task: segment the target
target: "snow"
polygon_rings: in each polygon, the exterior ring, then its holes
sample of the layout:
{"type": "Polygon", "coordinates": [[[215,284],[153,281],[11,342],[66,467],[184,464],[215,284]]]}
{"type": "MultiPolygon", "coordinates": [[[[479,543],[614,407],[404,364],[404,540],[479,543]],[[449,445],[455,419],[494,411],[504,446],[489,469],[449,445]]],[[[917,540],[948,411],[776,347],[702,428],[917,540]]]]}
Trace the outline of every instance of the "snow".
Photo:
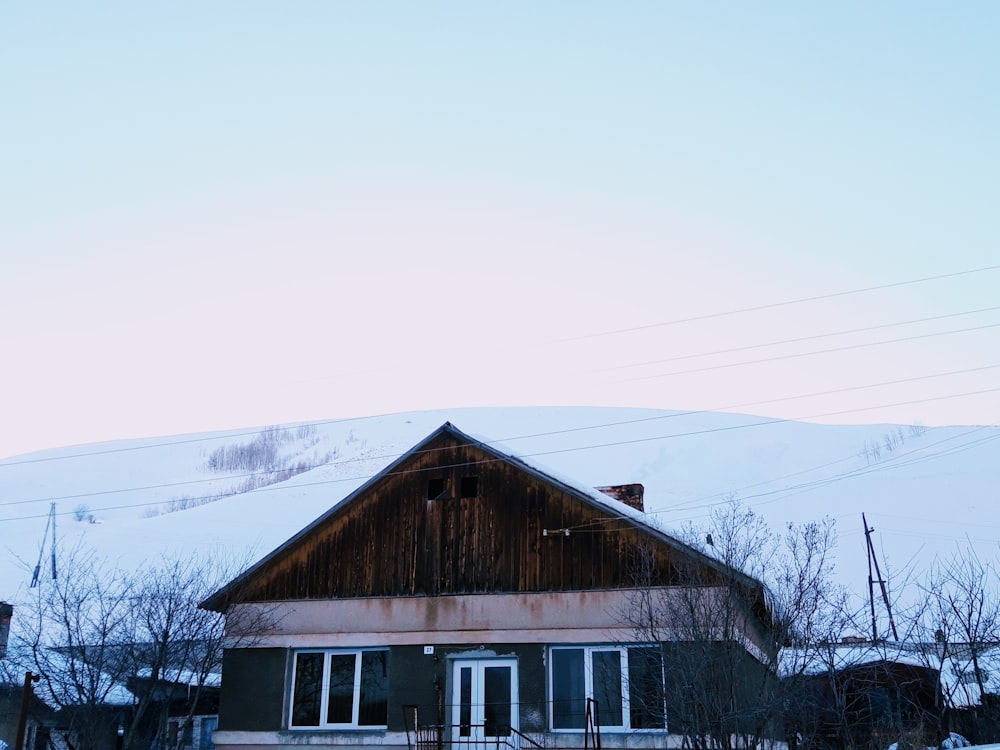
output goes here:
{"type": "MultiPolygon", "coordinates": [[[[970,654],[961,644],[950,644],[942,656],[941,645],[936,643],[920,643],[881,641],[876,643],[868,642],[830,644],[807,650],[784,649],[779,656],[779,672],[783,677],[793,674],[816,675],[883,661],[920,667],[926,667],[940,671],[940,685],[945,699],[950,706],[960,708],[980,704],[980,693],[970,654]]],[[[985,691],[994,694],[1000,690],[1000,648],[989,646],[978,652],[977,658],[985,691]]]]}
{"type": "MultiPolygon", "coordinates": [[[[965,738],[961,735],[953,732],[939,745],[940,750],[954,750],[957,748],[973,748],[976,750],[1000,750],[1000,745],[996,744],[973,745],[965,738]]],[[[898,743],[893,743],[888,746],[887,750],[898,750],[899,746],[898,743]]],[[[937,750],[934,748],[927,748],[927,750],[937,750]]]]}
{"type": "MultiPolygon", "coordinates": [[[[838,576],[860,596],[867,595],[867,566],[861,512],[875,529],[874,538],[883,569],[894,586],[900,573],[921,574],[936,556],[949,556],[971,543],[985,560],[995,555],[1000,506],[993,500],[1000,475],[1000,428],[980,426],[933,427],[922,430],[892,425],[819,425],[732,414],[610,408],[523,407],[443,410],[317,422],[311,441],[292,441],[280,448],[286,457],[306,457],[336,450],[336,459],[280,483],[178,512],[161,512],[170,499],[218,494],[239,484],[242,473],[217,474],[207,467],[208,456],[218,447],[251,441],[258,429],[124,441],[43,451],[0,461],[0,599],[15,603],[24,596],[38,557],[51,501],[56,503],[58,545],[86,544],[120,565],[132,567],[167,556],[211,553],[246,562],[258,559],[294,535],[446,421],[576,487],[588,488],[636,482],[644,484],[649,522],[669,532],[688,522],[702,523],[711,509],[735,495],[779,529],[786,523],[835,516],[839,527],[838,576]],[[72,512],[83,503],[96,522],[76,521],[72,512]]],[[[595,490],[593,497],[613,503],[595,490]]]]}
{"type": "MultiPolygon", "coordinates": [[[[162,682],[180,685],[213,687],[217,688],[221,687],[221,673],[213,672],[203,675],[187,670],[165,670],[158,679],[162,682]]],[[[152,669],[144,668],[137,671],[137,677],[149,679],[152,674],[152,669]]]]}
{"type": "Polygon", "coordinates": [[[785,649],[780,656],[779,671],[783,676],[794,672],[809,675],[821,674],[830,670],[838,671],[851,667],[884,661],[920,666],[927,666],[933,659],[925,656],[916,648],[900,643],[884,642],[874,643],[867,642],[854,644],[833,644],[826,648],[821,647],[804,654],[793,649],[785,649]]]}
{"type": "Polygon", "coordinates": [[[587,498],[594,504],[615,514],[635,520],[642,524],[655,526],[655,517],[649,515],[617,501],[595,487],[589,486],[572,477],[564,475],[557,470],[540,461],[533,456],[529,458],[519,455],[518,451],[500,441],[492,440],[488,437],[480,435],[467,435],[472,439],[488,444],[490,448],[510,456],[516,457],[527,467],[574,490],[587,498]]]}
{"type": "Polygon", "coordinates": [[[956,748],[968,747],[972,744],[963,736],[952,731],[947,738],[943,740],[940,746],[943,750],[953,750],[956,748]]]}

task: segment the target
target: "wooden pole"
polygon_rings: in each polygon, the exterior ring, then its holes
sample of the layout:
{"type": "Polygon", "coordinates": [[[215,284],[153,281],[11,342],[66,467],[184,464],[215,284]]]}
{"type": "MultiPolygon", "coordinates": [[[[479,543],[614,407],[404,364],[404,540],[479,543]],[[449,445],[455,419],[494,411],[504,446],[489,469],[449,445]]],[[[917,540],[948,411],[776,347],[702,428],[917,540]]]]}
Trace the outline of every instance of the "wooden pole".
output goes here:
{"type": "Polygon", "coordinates": [[[874,600],[874,583],[872,567],[872,560],[873,550],[870,538],[871,529],[868,525],[864,513],[862,513],[867,552],[868,568],[868,579],[869,601],[871,614],[872,636],[872,641],[876,643],[879,639],[874,600]]]}
{"type": "Polygon", "coordinates": [[[28,712],[30,701],[33,695],[32,683],[39,680],[39,676],[29,671],[25,675],[22,696],[22,702],[19,717],[16,740],[13,750],[23,750],[23,746],[25,738],[28,712]]]}

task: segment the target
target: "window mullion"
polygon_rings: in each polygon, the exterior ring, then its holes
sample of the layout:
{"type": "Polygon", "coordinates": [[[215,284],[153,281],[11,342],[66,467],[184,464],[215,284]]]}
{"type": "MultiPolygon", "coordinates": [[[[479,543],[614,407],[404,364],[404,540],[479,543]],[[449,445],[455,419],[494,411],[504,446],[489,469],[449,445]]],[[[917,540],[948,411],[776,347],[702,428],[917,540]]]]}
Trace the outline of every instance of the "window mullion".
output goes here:
{"type": "Polygon", "coordinates": [[[629,729],[631,725],[630,711],[628,675],[628,655],[627,648],[619,646],[619,680],[621,700],[622,722],[622,728],[629,729]]]}
{"type": "Polygon", "coordinates": [[[327,726],[329,723],[329,702],[331,671],[331,654],[328,652],[324,654],[324,667],[322,677],[320,701],[321,700],[320,714],[321,718],[321,726],[327,726]]]}
{"type": "Polygon", "coordinates": [[[620,651],[622,655],[621,660],[622,667],[620,676],[621,684],[622,706],[622,721],[624,729],[631,729],[631,709],[630,696],[631,687],[626,676],[631,674],[629,658],[629,650],[621,647],[620,651]]]}
{"type": "Polygon", "coordinates": [[[584,693],[587,700],[594,700],[593,679],[593,672],[594,672],[592,655],[594,650],[588,646],[584,650],[584,693]]]}
{"type": "Polygon", "coordinates": [[[362,661],[362,652],[358,651],[355,655],[355,666],[352,711],[352,723],[356,728],[359,724],[360,701],[361,683],[362,661]]]}

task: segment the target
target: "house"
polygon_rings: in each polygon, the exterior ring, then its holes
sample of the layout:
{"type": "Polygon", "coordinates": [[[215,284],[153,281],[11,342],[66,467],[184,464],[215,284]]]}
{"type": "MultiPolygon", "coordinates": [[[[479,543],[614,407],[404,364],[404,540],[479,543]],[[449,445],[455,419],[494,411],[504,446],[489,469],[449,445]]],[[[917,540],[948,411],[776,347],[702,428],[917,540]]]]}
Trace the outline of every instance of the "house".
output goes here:
{"type": "Polygon", "coordinates": [[[127,680],[128,690],[136,696],[148,696],[150,703],[147,720],[135,729],[142,730],[139,745],[159,750],[214,750],[211,737],[217,725],[220,675],[217,671],[206,674],[199,674],[191,671],[167,670],[154,680],[148,667],[127,680]]]}
{"type": "Polygon", "coordinates": [[[944,703],[948,729],[966,738],[975,744],[986,744],[1000,742],[1000,644],[988,640],[976,643],[948,641],[941,639],[924,645],[929,662],[939,667],[941,674],[941,690],[944,703]]]}
{"type": "MultiPolygon", "coordinates": [[[[665,534],[643,511],[637,485],[604,492],[563,479],[446,423],[277,549],[201,603],[203,607],[225,613],[234,645],[225,651],[216,746],[221,750],[242,750],[313,745],[413,747],[585,747],[597,742],[606,747],[680,746],[684,734],[697,725],[691,704],[696,684],[715,684],[727,698],[726,715],[736,722],[754,717],[771,672],[767,665],[776,652],[763,585],[665,534]],[[735,630],[711,626],[706,642],[694,644],[679,624],[653,631],[644,628],[644,614],[652,602],[666,602],[668,609],[705,613],[720,602],[729,603],[735,630]],[[747,678],[745,686],[712,674],[724,660],[747,678]],[[708,651],[710,660],[685,660],[683,656],[708,651]],[[699,663],[697,675],[681,667],[699,663]]],[[[740,727],[721,723],[719,729],[729,735],[740,727]]]]}
{"type": "Polygon", "coordinates": [[[47,745],[49,729],[54,712],[29,690],[26,692],[23,686],[12,683],[0,683],[0,750],[14,750],[20,730],[23,734],[22,739],[23,750],[43,750],[47,745]],[[28,705],[23,704],[27,694],[28,705]],[[23,715],[24,720],[23,727],[20,722],[23,715]]]}
{"type": "MultiPolygon", "coordinates": [[[[148,656],[156,648],[149,644],[132,643],[95,647],[58,647],[45,649],[44,674],[31,685],[0,684],[0,739],[12,749],[16,747],[17,726],[25,695],[29,696],[22,750],[122,750],[126,748],[149,750],[213,750],[211,738],[217,722],[220,669],[207,672],[162,668],[153,677],[153,668],[136,665],[155,660],[148,656]],[[85,694],[84,682],[93,692],[85,694]]],[[[205,650],[200,642],[178,643],[175,652],[205,650]]],[[[209,653],[203,666],[210,666],[211,657],[209,653]]]]}
{"type": "Polygon", "coordinates": [[[781,675],[786,685],[786,729],[789,736],[798,738],[801,748],[869,747],[883,749],[895,742],[918,747],[956,747],[953,737],[961,737],[977,745],[997,743],[1000,736],[1000,647],[991,642],[971,643],[943,640],[901,642],[848,637],[837,643],[818,643],[806,649],[784,649],[781,658],[781,675]]]}
{"type": "Polygon", "coordinates": [[[940,673],[928,660],[922,644],[848,639],[843,643],[819,644],[807,650],[782,654],[786,663],[795,663],[795,672],[784,676],[787,683],[786,732],[801,749],[830,750],[846,747],[884,750],[894,744],[916,748],[937,747],[946,735],[945,708],[940,682],[940,673]]]}

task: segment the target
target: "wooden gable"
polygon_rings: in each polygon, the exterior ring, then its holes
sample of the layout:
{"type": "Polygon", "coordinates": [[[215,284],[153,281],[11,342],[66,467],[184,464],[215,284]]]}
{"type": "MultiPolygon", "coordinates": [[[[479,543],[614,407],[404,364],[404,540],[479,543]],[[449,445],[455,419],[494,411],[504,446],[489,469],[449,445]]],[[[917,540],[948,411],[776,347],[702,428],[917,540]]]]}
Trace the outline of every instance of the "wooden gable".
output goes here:
{"type": "Polygon", "coordinates": [[[206,601],[204,606],[222,610],[235,601],[253,601],[553,591],[625,588],[637,585],[637,568],[645,561],[645,569],[654,571],[653,585],[705,584],[720,580],[719,568],[701,554],[637,521],[633,512],[611,499],[599,503],[586,493],[538,471],[515,458],[472,439],[447,424],[241,577],[206,601]]]}

